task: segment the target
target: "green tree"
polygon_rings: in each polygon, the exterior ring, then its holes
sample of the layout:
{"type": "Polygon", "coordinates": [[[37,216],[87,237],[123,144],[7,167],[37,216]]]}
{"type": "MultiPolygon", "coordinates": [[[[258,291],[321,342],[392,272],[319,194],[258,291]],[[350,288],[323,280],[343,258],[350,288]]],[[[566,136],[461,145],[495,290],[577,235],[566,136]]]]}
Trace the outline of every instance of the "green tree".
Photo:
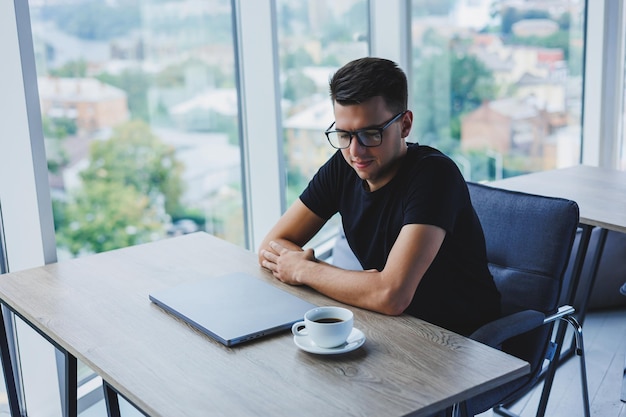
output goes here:
{"type": "Polygon", "coordinates": [[[50,138],[63,139],[70,135],[74,135],[77,131],[77,127],[75,119],[65,118],[51,118],[43,114],[42,121],[43,133],[45,137],[50,138]]]}
{"type": "Polygon", "coordinates": [[[333,67],[340,67],[342,64],[342,62],[337,56],[333,55],[327,55],[322,58],[320,65],[324,66],[333,67]]]}
{"type": "Polygon", "coordinates": [[[67,204],[58,206],[62,211],[57,223],[59,245],[67,249],[73,254],[100,252],[153,240],[154,236],[161,236],[165,233],[163,224],[171,215],[182,211],[179,200],[183,189],[181,177],[183,166],[175,157],[173,148],[163,143],[152,133],[147,125],[140,121],[132,121],[119,126],[108,140],[94,142],[90,150],[88,167],[80,174],[83,186],[70,193],[67,204]]]}
{"type": "Polygon", "coordinates": [[[451,112],[453,117],[457,117],[463,114],[473,110],[481,105],[484,100],[492,99],[495,95],[495,88],[493,80],[493,74],[479,59],[472,55],[453,55],[450,60],[451,72],[451,87],[450,91],[451,101],[451,112]]]}
{"type": "Polygon", "coordinates": [[[529,10],[521,11],[513,7],[506,6],[500,13],[501,21],[501,26],[502,34],[507,35],[512,34],[512,26],[517,22],[521,20],[528,19],[549,19],[550,15],[547,11],[539,10],[529,10]]]}
{"type": "Polygon", "coordinates": [[[115,2],[115,5],[109,5],[105,2],[92,0],[86,2],[78,7],[74,4],[57,4],[47,5],[42,8],[41,17],[46,20],[54,21],[58,27],[65,32],[83,39],[94,40],[107,40],[121,36],[136,28],[141,26],[140,3],[135,0],[124,0],[115,2]]]}
{"type": "Polygon", "coordinates": [[[71,78],[79,78],[87,76],[87,61],[80,59],[82,60],[72,61],[68,62],[59,68],[57,69],[51,69],[49,72],[51,76],[71,78]]]}
{"type": "Polygon", "coordinates": [[[448,139],[460,140],[460,119],[462,115],[475,109],[485,100],[493,99],[495,95],[495,86],[492,72],[479,60],[475,56],[462,54],[450,53],[430,56],[422,61],[416,72],[414,108],[414,133],[420,141],[427,143],[445,141],[450,145],[458,142],[448,143],[448,139]]]}
{"type": "Polygon", "coordinates": [[[450,12],[454,5],[456,0],[413,0],[411,9],[413,16],[419,17],[420,16],[425,16],[442,15],[447,16],[450,12]]]}
{"type": "Polygon", "coordinates": [[[313,58],[311,56],[304,48],[301,47],[293,52],[288,52],[282,56],[281,63],[282,61],[282,69],[285,70],[299,68],[312,65],[314,64],[313,58]]]}
{"type": "Polygon", "coordinates": [[[284,98],[295,102],[302,99],[309,97],[315,93],[317,89],[315,82],[300,71],[296,70],[289,73],[285,80],[283,88],[283,94],[284,98]]]}
{"type": "Polygon", "coordinates": [[[300,24],[304,25],[304,30],[308,30],[308,8],[306,2],[289,2],[282,1],[277,2],[280,10],[277,14],[279,20],[278,24],[281,30],[283,31],[285,36],[291,36],[297,33],[296,27],[300,24]]]}
{"type": "Polygon", "coordinates": [[[558,19],[558,23],[561,30],[568,31],[570,30],[572,18],[571,17],[571,13],[569,12],[564,12],[558,19]]]}
{"type": "Polygon", "coordinates": [[[224,115],[217,112],[211,111],[211,117],[214,121],[214,125],[212,130],[216,132],[226,134],[228,137],[228,143],[235,146],[239,146],[239,130],[237,118],[229,115],[224,115]]]}
{"type": "Polygon", "coordinates": [[[69,157],[64,145],[64,141],[68,135],[75,135],[77,128],[75,120],[67,118],[53,118],[43,115],[42,120],[43,133],[46,143],[48,171],[55,174],[59,173],[61,168],[69,163],[69,157]]]}
{"type": "Polygon", "coordinates": [[[131,121],[116,127],[110,139],[103,141],[94,142],[90,151],[90,164],[80,175],[85,185],[100,182],[115,183],[133,187],[142,195],[148,196],[152,205],[156,205],[159,201],[163,201],[166,213],[172,213],[179,210],[179,200],[183,190],[181,178],[183,166],[175,157],[175,148],[165,144],[152,133],[148,125],[141,121],[131,121]]]}
{"type": "Polygon", "coordinates": [[[75,256],[86,253],[97,253],[151,241],[154,234],[162,233],[162,219],[156,209],[150,205],[150,199],[131,186],[126,186],[120,183],[93,181],[76,192],[72,197],[72,203],[67,205],[64,212],[66,221],[57,234],[59,245],[65,248],[75,256]]]}
{"type": "Polygon", "coordinates": [[[548,36],[535,36],[523,37],[511,36],[508,43],[527,46],[535,46],[539,47],[560,49],[563,50],[565,60],[569,60],[570,39],[570,35],[568,31],[560,30],[548,36]]]}
{"type": "Polygon", "coordinates": [[[451,114],[449,97],[450,85],[450,67],[445,56],[432,56],[422,61],[416,71],[415,80],[413,112],[414,116],[413,135],[419,142],[432,143],[437,139],[450,137],[449,127],[451,114]]]}
{"type": "Polygon", "coordinates": [[[149,121],[148,97],[148,91],[151,86],[151,77],[141,71],[133,71],[127,70],[118,75],[114,75],[107,73],[99,75],[95,77],[105,84],[109,84],[124,90],[127,94],[129,111],[134,119],[141,119],[147,122],[149,121]]]}

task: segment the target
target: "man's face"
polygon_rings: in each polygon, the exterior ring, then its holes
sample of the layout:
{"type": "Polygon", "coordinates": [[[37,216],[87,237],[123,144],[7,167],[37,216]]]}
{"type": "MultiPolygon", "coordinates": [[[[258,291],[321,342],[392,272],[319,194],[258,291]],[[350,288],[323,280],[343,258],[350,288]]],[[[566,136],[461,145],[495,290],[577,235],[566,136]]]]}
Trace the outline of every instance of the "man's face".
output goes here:
{"type": "MultiPolygon", "coordinates": [[[[383,133],[382,145],[375,147],[365,147],[359,144],[355,136],[353,137],[349,147],[341,151],[345,160],[355,171],[359,177],[367,182],[370,191],[375,191],[388,183],[397,172],[401,159],[406,153],[406,143],[404,139],[408,136],[412,122],[412,113],[409,111],[385,129],[383,133]]],[[[388,109],[382,97],[375,97],[365,102],[357,105],[343,106],[335,101],[334,106],[335,124],[334,129],[350,131],[354,131],[371,127],[381,127],[396,115],[388,109]]]]}

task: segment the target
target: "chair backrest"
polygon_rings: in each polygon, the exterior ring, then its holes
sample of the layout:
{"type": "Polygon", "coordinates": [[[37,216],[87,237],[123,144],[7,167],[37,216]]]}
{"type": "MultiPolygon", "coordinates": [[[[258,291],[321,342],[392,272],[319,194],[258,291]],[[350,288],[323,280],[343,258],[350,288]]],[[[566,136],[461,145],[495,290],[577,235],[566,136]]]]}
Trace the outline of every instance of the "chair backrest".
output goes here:
{"type": "MultiPolygon", "coordinates": [[[[480,221],[485,235],[487,258],[489,267],[502,298],[502,310],[504,315],[530,309],[539,311],[547,315],[556,312],[563,285],[563,280],[579,221],[578,205],[570,200],[535,195],[505,190],[475,183],[468,183],[472,203],[480,221]]],[[[549,344],[551,328],[544,327],[503,344],[503,350],[530,362],[532,368],[540,367],[549,344]]]]}

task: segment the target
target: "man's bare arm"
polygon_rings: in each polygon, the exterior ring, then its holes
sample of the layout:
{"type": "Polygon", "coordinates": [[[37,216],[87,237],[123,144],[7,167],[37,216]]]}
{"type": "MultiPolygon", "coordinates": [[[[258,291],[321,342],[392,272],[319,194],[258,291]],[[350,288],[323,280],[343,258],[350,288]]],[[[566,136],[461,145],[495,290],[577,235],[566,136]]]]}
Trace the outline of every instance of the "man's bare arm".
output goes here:
{"type": "Polygon", "coordinates": [[[294,250],[275,241],[268,242],[271,250],[261,250],[260,255],[262,265],[272,271],[275,277],[284,282],[295,285],[307,285],[332,298],[345,303],[392,315],[400,314],[408,307],[423,276],[438,252],[445,237],[445,231],[439,227],[427,225],[406,225],[402,229],[391,251],[385,268],[381,271],[348,271],[315,260],[312,251],[294,250]]]}
{"type": "Polygon", "coordinates": [[[283,215],[263,240],[258,251],[259,261],[261,265],[264,259],[261,254],[264,250],[272,252],[274,250],[269,246],[270,240],[279,243],[284,247],[294,251],[302,251],[302,247],[322,228],[326,221],[315,214],[298,199],[297,199],[287,211],[283,215]]]}

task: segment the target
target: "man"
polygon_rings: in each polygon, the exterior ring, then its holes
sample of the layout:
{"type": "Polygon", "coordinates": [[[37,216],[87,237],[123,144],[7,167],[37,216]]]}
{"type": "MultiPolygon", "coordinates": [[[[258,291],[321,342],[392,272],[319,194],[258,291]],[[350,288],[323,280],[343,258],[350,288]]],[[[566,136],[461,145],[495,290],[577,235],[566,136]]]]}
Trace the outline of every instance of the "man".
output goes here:
{"type": "Polygon", "coordinates": [[[329,143],[338,150],[320,169],[296,202],[290,207],[264,239],[259,250],[259,262],[278,279],[291,285],[306,285],[338,301],[390,315],[407,313],[465,335],[500,315],[500,297],[487,267],[484,238],[481,226],[471,204],[466,184],[454,162],[435,149],[406,141],[412,126],[413,114],[407,109],[408,93],[406,75],[393,61],[375,58],[364,58],[350,62],[335,73],[329,82],[335,120],[326,133],[329,143]],[[336,212],[340,213],[348,243],[363,267],[363,271],[345,270],[317,260],[312,250],[302,248],[336,212]]]}

